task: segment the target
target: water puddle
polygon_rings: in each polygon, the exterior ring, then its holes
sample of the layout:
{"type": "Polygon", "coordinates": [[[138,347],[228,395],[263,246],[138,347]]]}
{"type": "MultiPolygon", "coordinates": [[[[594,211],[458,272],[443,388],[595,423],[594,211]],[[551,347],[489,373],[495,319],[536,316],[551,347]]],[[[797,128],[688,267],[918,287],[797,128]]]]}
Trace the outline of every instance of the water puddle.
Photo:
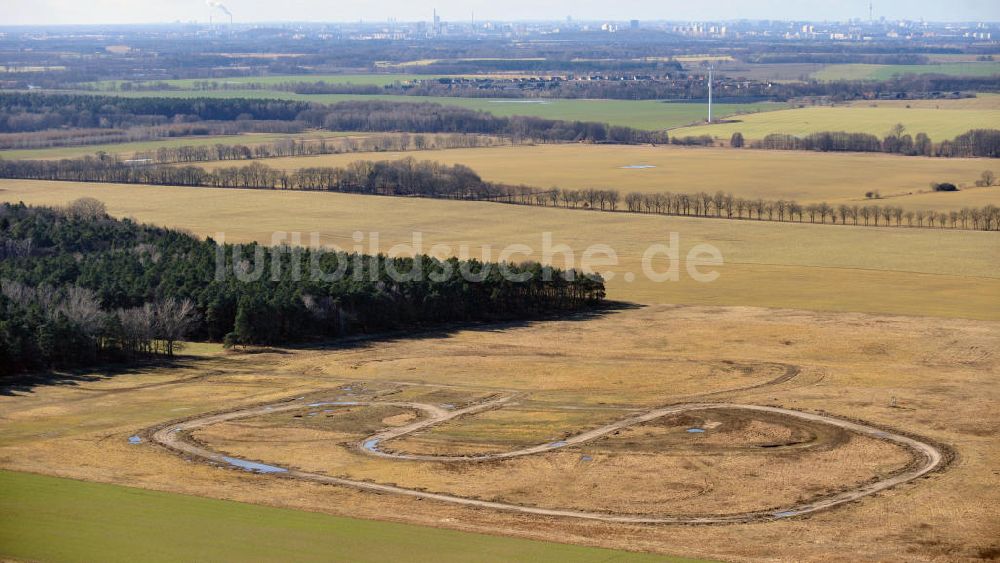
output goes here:
{"type": "Polygon", "coordinates": [[[621,169],[647,169],[656,168],[656,166],[654,165],[625,165],[627,166],[622,166],[621,169]]]}
{"type": "Polygon", "coordinates": [[[378,444],[380,440],[378,439],[370,439],[363,442],[362,448],[368,451],[375,452],[377,449],[378,444]]]}
{"type": "Polygon", "coordinates": [[[704,433],[705,431],[704,429],[700,428],[690,428],[686,430],[686,432],[691,433],[704,433]]]}
{"type": "Polygon", "coordinates": [[[592,456],[588,455],[582,455],[580,459],[581,461],[585,462],[589,462],[593,460],[592,456]]]}
{"type": "Polygon", "coordinates": [[[276,473],[287,472],[287,469],[269,465],[226,456],[222,456],[222,459],[226,462],[232,465],[243,469],[247,471],[258,473],[276,473]]]}
{"type": "Polygon", "coordinates": [[[785,518],[797,515],[799,513],[795,511],[783,511],[781,512],[777,512],[773,513],[773,516],[777,518],[785,518]]]}
{"type": "Polygon", "coordinates": [[[452,410],[455,409],[455,405],[453,404],[447,403],[439,405],[443,408],[448,410],[452,410]]]}
{"type": "Polygon", "coordinates": [[[550,448],[555,448],[562,447],[567,445],[567,441],[558,441],[550,443],[546,446],[550,448]]]}
{"type": "Polygon", "coordinates": [[[128,438],[128,442],[131,444],[140,444],[142,441],[141,437],[137,435],[133,435],[128,438]]]}

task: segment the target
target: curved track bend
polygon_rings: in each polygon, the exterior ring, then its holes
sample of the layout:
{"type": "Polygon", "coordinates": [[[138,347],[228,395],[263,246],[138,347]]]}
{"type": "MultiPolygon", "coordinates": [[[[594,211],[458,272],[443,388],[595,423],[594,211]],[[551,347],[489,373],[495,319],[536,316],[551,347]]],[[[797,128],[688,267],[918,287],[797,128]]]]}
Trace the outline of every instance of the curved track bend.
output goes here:
{"type": "Polygon", "coordinates": [[[775,407],[728,403],[685,403],[655,409],[577,434],[562,440],[499,453],[463,456],[432,455],[401,453],[381,450],[380,446],[386,442],[450,420],[503,406],[517,396],[509,395],[456,410],[448,410],[436,405],[415,402],[355,401],[305,403],[295,400],[214,414],[166,425],[152,431],[151,440],[181,454],[204,461],[232,465],[244,461],[224,455],[186,439],[187,432],[222,422],[279,412],[315,407],[337,407],[383,405],[417,409],[425,413],[426,417],[407,425],[382,431],[364,439],[356,447],[365,454],[404,461],[462,462],[499,460],[544,453],[587,442],[625,428],[683,412],[719,409],[738,409],[779,414],[834,426],[845,430],[903,446],[914,454],[915,462],[899,473],[852,489],[791,506],[763,511],[702,516],[614,514],[580,510],[533,507],[423,491],[262,464],[253,464],[277,475],[375,492],[401,495],[472,507],[551,517],[565,517],[619,523],[721,524],[784,519],[813,513],[847,503],[918,478],[940,467],[945,461],[945,454],[935,446],[904,435],[836,417],[775,407]]]}

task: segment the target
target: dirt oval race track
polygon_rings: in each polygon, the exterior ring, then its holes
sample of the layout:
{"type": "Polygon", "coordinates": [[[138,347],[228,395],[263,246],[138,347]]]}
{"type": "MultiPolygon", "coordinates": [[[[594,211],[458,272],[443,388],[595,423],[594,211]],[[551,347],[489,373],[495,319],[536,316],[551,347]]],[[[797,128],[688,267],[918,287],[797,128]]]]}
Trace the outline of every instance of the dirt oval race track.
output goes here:
{"type": "Polygon", "coordinates": [[[675,524],[718,524],[785,519],[810,514],[848,503],[918,478],[941,467],[945,461],[945,453],[936,446],[898,433],[835,417],[775,407],[729,403],[683,403],[650,410],[558,441],[504,452],[470,456],[447,456],[399,453],[381,450],[380,446],[391,440],[464,416],[502,407],[517,396],[509,395],[456,410],[449,410],[436,405],[414,402],[367,401],[341,401],[306,403],[299,399],[235,410],[168,424],[147,432],[152,441],[177,453],[203,462],[240,467],[258,472],[381,493],[395,494],[472,507],[551,517],[560,517],[624,523],[675,524]],[[545,453],[569,446],[582,444],[628,427],[684,412],[720,409],[755,411],[782,415],[827,425],[905,447],[914,457],[914,462],[898,473],[851,489],[782,508],[763,511],[702,516],[644,515],[613,514],[588,511],[533,507],[501,502],[494,502],[331,476],[230,457],[198,444],[188,438],[191,431],[227,421],[310,407],[352,407],[374,405],[395,406],[420,410],[428,416],[415,422],[371,435],[357,444],[358,450],[366,454],[400,461],[469,462],[498,460],[545,453]]]}

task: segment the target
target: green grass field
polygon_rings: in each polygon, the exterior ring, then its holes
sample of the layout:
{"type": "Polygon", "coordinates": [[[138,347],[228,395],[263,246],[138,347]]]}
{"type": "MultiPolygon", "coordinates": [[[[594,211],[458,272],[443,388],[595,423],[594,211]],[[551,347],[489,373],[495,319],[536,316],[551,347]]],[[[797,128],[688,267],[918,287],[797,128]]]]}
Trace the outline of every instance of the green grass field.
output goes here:
{"type": "Polygon", "coordinates": [[[988,127],[997,127],[1000,122],[1000,109],[988,108],[971,108],[958,99],[953,105],[950,100],[942,100],[934,108],[921,103],[908,107],[892,104],[880,104],[875,107],[856,104],[840,106],[809,107],[762,113],[731,118],[730,122],[681,128],[673,132],[674,136],[687,135],[711,135],[717,138],[728,140],[734,132],[741,132],[747,139],[760,139],[771,133],[780,133],[800,136],[822,131],[839,131],[868,133],[881,137],[887,134],[894,125],[901,123],[906,127],[906,133],[913,135],[924,131],[935,142],[951,139],[972,129],[988,127]]]}
{"type": "Polygon", "coordinates": [[[890,79],[897,75],[916,74],[940,74],[952,76],[974,76],[978,77],[1000,75],[1000,62],[955,62],[949,63],[922,65],[887,65],[865,64],[837,64],[827,66],[813,74],[813,78],[824,81],[845,80],[885,80],[890,79]]]}
{"type": "MultiPolygon", "coordinates": [[[[331,103],[348,100],[379,100],[415,103],[425,102],[456,106],[483,111],[502,116],[523,115],[566,120],[594,121],[648,130],[669,129],[703,121],[708,113],[704,103],[666,103],[654,100],[633,101],[625,100],[556,99],[536,100],[486,99],[473,98],[387,95],[345,95],[335,94],[305,95],[289,92],[266,90],[242,90],[208,91],[180,90],[148,92],[80,92],[133,96],[156,97],[266,98],[331,103]]],[[[742,104],[716,104],[713,110],[718,117],[783,109],[788,108],[786,104],[765,102],[742,104]]]]}
{"type": "Polygon", "coordinates": [[[397,560],[420,561],[499,561],[522,560],[555,561],[692,561],[617,551],[476,534],[393,523],[359,520],[306,512],[0,470],[0,556],[45,561],[377,561],[397,560]]]}

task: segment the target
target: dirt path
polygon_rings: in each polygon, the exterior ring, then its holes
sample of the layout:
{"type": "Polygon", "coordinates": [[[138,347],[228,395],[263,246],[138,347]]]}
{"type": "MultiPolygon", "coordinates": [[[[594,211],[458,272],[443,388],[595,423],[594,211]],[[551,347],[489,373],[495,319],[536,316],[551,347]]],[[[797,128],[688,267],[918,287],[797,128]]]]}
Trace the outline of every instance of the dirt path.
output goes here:
{"type": "Polygon", "coordinates": [[[297,400],[249,408],[187,420],[154,430],[150,436],[153,441],[174,451],[194,458],[225,465],[246,465],[248,461],[226,456],[187,440],[186,435],[190,431],[230,420],[311,407],[390,405],[420,410],[428,416],[407,425],[382,431],[364,439],[356,446],[365,454],[404,461],[460,462],[497,460],[537,454],[587,442],[628,427],[682,412],[718,409],[738,409],[780,414],[826,424],[905,447],[914,454],[916,462],[902,472],[846,491],[779,509],[712,516],[673,516],[619,515],[579,510],[538,508],[422,491],[251,462],[250,466],[256,471],[369,491],[402,495],[473,507],[552,517],[567,517],[610,522],[641,523],[714,524],[783,519],[812,513],[847,503],[920,477],[936,469],[944,462],[945,456],[937,447],[901,434],[830,416],[775,407],[726,403],[686,403],[655,409],[577,434],[563,440],[500,453],[464,456],[441,456],[387,452],[380,449],[382,443],[456,418],[502,407],[518,396],[507,395],[460,409],[450,410],[435,405],[412,402],[346,401],[307,403],[297,400]]]}

